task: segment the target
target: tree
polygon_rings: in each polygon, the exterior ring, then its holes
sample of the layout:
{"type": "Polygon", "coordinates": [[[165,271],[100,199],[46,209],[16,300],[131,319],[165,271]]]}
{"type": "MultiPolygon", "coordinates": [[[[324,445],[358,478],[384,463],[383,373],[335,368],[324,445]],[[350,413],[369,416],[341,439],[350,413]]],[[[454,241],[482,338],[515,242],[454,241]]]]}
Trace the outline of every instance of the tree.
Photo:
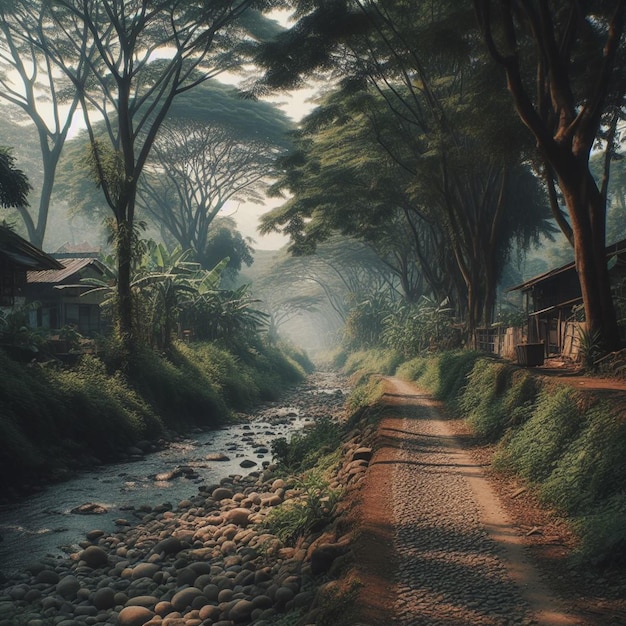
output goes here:
{"type": "Polygon", "coordinates": [[[278,331],[288,334],[301,345],[306,345],[308,350],[316,350],[336,343],[338,335],[352,308],[373,293],[384,294],[384,298],[399,298],[397,281],[389,267],[383,263],[370,246],[356,240],[336,235],[318,245],[315,253],[304,256],[291,257],[286,249],[279,252],[271,264],[255,263],[251,272],[246,272],[245,278],[251,276],[253,292],[262,300],[270,322],[269,332],[274,336],[278,331]]]}
{"type": "MultiPolygon", "coordinates": [[[[403,191],[404,198],[396,204],[389,203],[389,217],[399,208],[407,213],[408,227],[434,225],[457,266],[451,277],[458,294],[457,307],[463,308],[470,338],[478,324],[490,324],[499,272],[515,241],[529,241],[543,228],[536,181],[524,167],[525,151],[513,115],[503,115],[504,84],[493,80],[493,62],[476,44],[476,37],[470,28],[471,4],[467,2],[419,3],[359,0],[329,6],[325,3],[302,3],[303,16],[297,25],[260,55],[269,68],[266,85],[294,84],[306,72],[331,66],[341,79],[341,88],[357,106],[356,111],[334,103],[318,116],[326,124],[335,155],[341,153],[337,128],[348,128],[345,136],[373,136],[397,170],[391,178],[403,191]],[[304,57],[290,67],[280,60],[297,46],[305,51],[304,57]],[[321,53],[305,55],[319,39],[323,44],[321,53]],[[366,132],[350,129],[353,119],[360,119],[366,132]],[[522,200],[520,189],[526,193],[527,210],[517,211],[522,200]]],[[[365,172],[366,156],[357,148],[347,169],[365,172]]],[[[310,201],[308,207],[321,216],[306,223],[305,230],[322,222],[321,211],[310,201]]],[[[351,205],[348,220],[361,212],[351,205]]],[[[358,142],[344,142],[346,153],[358,142]]],[[[362,174],[361,183],[370,177],[362,174]]]]}
{"type": "Polygon", "coordinates": [[[545,217],[537,182],[529,170],[504,153],[481,150],[474,137],[479,131],[466,124],[475,118],[470,106],[444,106],[451,145],[442,140],[442,129],[428,131],[429,120],[420,119],[419,98],[412,104],[405,103],[402,120],[389,102],[401,105],[402,89],[396,86],[397,97],[384,91],[378,96],[359,91],[356,97],[335,94],[306,120],[299,145],[301,153],[285,160],[286,173],[275,187],[288,189],[294,197],[264,218],[263,228],[268,229],[282,225],[294,240],[296,249],[312,245],[336,229],[369,242],[396,273],[401,282],[407,300],[416,301],[423,295],[432,296],[439,302],[447,298],[467,322],[470,338],[479,323],[490,324],[500,272],[517,241],[522,246],[544,228],[545,217]]]}
{"type": "Polygon", "coordinates": [[[31,0],[18,0],[0,4],[0,98],[20,108],[28,119],[34,124],[38,139],[43,170],[37,208],[22,203],[16,207],[25,225],[30,241],[39,248],[43,246],[48,219],[52,191],[58,162],[79,102],[79,90],[85,79],[86,61],[94,52],[86,47],[75,58],[74,75],[75,88],[65,79],[47,56],[43,53],[39,44],[30,37],[37,33],[49,35],[53,22],[46,2],[31,0]]]}
{"type": "Polygon", "coordinates": [[[620,342],[606,260],[606,210],[608,167],[599,186],[593,178],[589,163],[591,149],[602,143],[608,164],[613,150],[614,132],[622,110],[626,88],[624,65],[626,58],[623,36],[626,2],[537,2],[529,0],[496,3],[489,0],[475,0],[474,4],[484,39],[492,56],[502,66],[517,114],[535,139],[541,157],[545,162],[549,186],[556,179],[563,196],[569,220],[555,210],[557,221],[573,243],[588,330],[601,336],[605,351],[618,349],[620,342]]]}
{"type": "Polygon", "coordinates": [[[39,43],[47,57],[59,66],[78,90],[85,123],[90,141],[93,173],[115,218],[117,231],[118,293],[118,326],[122,342],[128,349],[132,347],[131,248],[135,219],[138,184],[165,118],[176,97],[216,75],[226,67],[235,67],[241,62],[235,42],[244,34],[240,20],[248,10],[267,4],[253,0],[221,0],[209,3],[184,0],[159,0],[148,3],[142,0],[57,0],[47,3],[56,28],[41,38],[39,43]],[[75,61],[77,57],[86,62],[88,79],[83,83],[75,61]],[[103,120],[106,128],[106,140],[99,139],[94,126],[103,120]],[[96,49],[95,55],[85,57],[85,50],[96,49]]]}
{"type": "Polygon", "coordinates": [[[250,266],[253,262],[253,250],[251,246],[252,242],[249,238],[244,238],[241,233],[237,230],[235,220],[229,217],[218,217],[211,223],[205,251],[200,262],[201,266],[205,269],[213,267],[223,259],[228,258],[228,262],[222,274],[222,285],[233,284],[243,265],[250,266]]]}
{"type": "Polygon", "coordinates": [[[287,117],[275,107],[267,103],[242,98],[238,92],[214,81],[210,81],[183,95],[173,104],[156,141],[138,188],[138,207],[171,235],[184,249],[191,248],[204,268],[210,267],[213,259],[208,247],[212,231],[211,224],[230,202],[262,202],[267,180],[272,176],[274,160],[287,146],[287,134],[291,127],[287,117]]]}
{"type": "Polygon", "coordinates": [[[18,207],[28,205],[27,196],[31,187],[25,174],[19,169],[15,167],[15,160],[9,148],[0,146],[0,206],[5,207],[18,207]]]}

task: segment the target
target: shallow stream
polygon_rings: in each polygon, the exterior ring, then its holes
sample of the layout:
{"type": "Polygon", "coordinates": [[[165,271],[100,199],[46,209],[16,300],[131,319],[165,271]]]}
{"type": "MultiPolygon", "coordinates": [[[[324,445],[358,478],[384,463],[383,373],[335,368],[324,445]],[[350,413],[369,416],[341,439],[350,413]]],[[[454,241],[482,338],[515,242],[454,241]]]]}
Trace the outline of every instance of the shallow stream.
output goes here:
{"type": "Polygon", "coordinates": [[[280,437],[289,437],[327,410],[332,415],[334,403],[328,400],[344,398],[339,379],[331,374],[316,374],[310,382],[299,386],[290,392],[283,403],[263,406],[244,422],[215,431],[200,433],[172,443],[166,449],[146,455],[137,461],[102,466],[61,483],[53,485],[17,504],[1,507],[0,512],[0,573],[9,578],[33,562],[45,557],[62,558],[75,550],[78,542],[84,540],[87,532],[96,528],[109,532],[126,522],[134,523],[144,515],[139,509],[143,506],[154,507],[165,502],[173,505],[196,494],[200,484],[214,484],[230,474],[243,474],[262,469],[264,462],[272,461],[271,442],[280,437]],[[74,509],[86,504],[98,505],[107,512],[88,515],[72,513],[74,509]],[[254,466],[241,468],[242,461],[255,462],[254,466]],[[228,460],[210,460],[214,455],[224,455],[228,460]]]}

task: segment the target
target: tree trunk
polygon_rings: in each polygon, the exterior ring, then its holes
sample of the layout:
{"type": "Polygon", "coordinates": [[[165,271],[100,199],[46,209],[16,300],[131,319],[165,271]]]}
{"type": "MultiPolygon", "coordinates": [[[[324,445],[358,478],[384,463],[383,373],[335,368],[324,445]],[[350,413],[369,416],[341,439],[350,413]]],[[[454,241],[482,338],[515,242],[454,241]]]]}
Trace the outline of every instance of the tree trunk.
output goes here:
{"type": "Polygon", "coordinates": [[[620,337],[612,294],[606,256],[605,221],[605,204],[593,181],[589,172],[585,175],[559,177],[559,183],[571,218],[574,243],[576,269],[578,274],[588,331],[598,332],[601,338],[603,348],[607,351],[617,350],[620,346],[620,337]]]}
{"type": "Polygon", "coordinates": [[[117,295],[118,299],[118,328],[123,348],[130,354],[133,342],[133,327],[131,282],[132,252],[132,225],[127,221],[119,221],[117,225],[118,227],[117,239],[118,273],[117,295]]]}

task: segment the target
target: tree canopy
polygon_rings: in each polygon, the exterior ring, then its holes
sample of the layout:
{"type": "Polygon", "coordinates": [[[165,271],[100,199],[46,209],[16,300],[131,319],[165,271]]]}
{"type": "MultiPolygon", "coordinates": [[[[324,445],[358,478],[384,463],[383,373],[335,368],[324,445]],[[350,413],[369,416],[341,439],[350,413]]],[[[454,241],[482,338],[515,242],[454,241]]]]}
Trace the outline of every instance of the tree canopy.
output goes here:
{"type": "MultiPolygon", "coordinates": [[[[358,26],[339,37],[320,17],[325,9],[319,6],[302,18],[292,37],[314,38],[320,28],[329,36],[326,60],[310,58],[311,66],[331,66],[342,79],[338,90],[306,121],[299,154],[284,162],[289,171],[281,184],[293,194],[293,199],[265,219],[265,229],[283,224],[298,248],[338,227],[345,232],[375,238],[400,214],[413,238],[413,255],[432,293],[445,292],[468,322],[469,333],[481,323],[490,324],[499,274],[516,241],[524,245],[546,228],[539,185],[526,163],[529,146],[525,143],[513,115],[502,112],[504,85],[492,80],[494,65],[471,37],[467,21],[469,3],[439,3],[436,8],[423,4],[408,14],[403,3],[356,2],[335,17],[358,26]],[[438,249],[453,253],[444,260],[432,252],[438,249]],[[434,268],[444,268],[444,284],[434,268]]],[[[264,60],[270,64],[267,85],[277,80],[271,59],[276,52],[270,47],[264,60]]],[[[294,42],[286,37],[283,42],[287,48],[294,42]]],[[[282,77],[289,85],[293,79],[282,77]]]]}
{"type": "Polygon", "coordinates": [[[28,205],[27,195],[31,187],[26,176],[23,171],[15,166],[15,160],[9,148],[0,146],[0,206],[5,207],[20,207],[28,205]]]}

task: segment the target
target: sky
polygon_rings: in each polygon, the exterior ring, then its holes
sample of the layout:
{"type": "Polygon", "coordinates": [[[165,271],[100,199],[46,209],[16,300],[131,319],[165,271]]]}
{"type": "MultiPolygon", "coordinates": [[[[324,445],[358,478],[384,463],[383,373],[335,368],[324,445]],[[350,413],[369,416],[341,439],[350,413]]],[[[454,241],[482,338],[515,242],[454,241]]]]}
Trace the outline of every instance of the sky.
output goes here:
{"type": "MultiPolygon", "coordinates": [[[[258,232],[259,218],[262,214],[284,202],[284,199],[267,199],[266,204],[243,203],[235,201],[227,204],[219,215],[226,217],[231,216],[235,221],[242,235],[254,239],[253,248],[258,249],[273,250],[278,249],[287,243],[288,239],[278,233],[262,236],[258,232]]],[[[274,103],[281,109],[296,123],[315,106],[311,100],[317,93],[317,89],[312,87],[286,93],[279,94],[266,100],[274,103]]],[[[83,115],[79,111],[75,116],[68,138],[76,135],[84,126],[83,115]]],[[[235,75],[221,74],[219,81],[235,84],[241,80],[241,76],[235,75]]],[[[285,26],[289,24],[288,12],[275,12],[273,17],[285,26]]],[[[20,82],[18,78],[15,82],[18,87],[20,82]]],[[[45,109],[43,112],[45,118],[45,109]]]]}

